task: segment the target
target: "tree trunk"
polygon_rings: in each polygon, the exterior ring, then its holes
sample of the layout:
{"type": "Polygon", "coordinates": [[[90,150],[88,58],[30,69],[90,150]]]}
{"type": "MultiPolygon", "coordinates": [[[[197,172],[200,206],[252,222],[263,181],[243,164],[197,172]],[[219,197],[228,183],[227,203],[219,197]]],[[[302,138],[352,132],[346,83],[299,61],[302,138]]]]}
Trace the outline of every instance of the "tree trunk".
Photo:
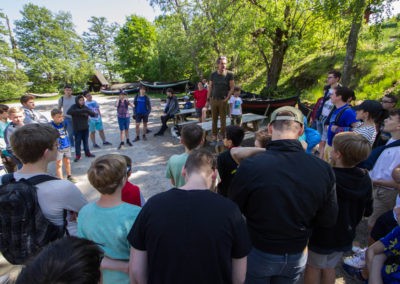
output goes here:
{"type": "Polygon", "coordinates": [[[341,81],[344,86],[348,86],[350,84],[353,73],[353,65],[354,59],[356,55],[358,39],[359,34],[362,24],[365,7],[365,0],[358,0],[356,6],[356,11],[353,11],[354,14],[350,31],[347,42],[346,49],[346,54],[343,66],[343,72],[341,81]]]}
{"type": "Polygon", "coordinates": [[[14,38],[12,32],[10,25],[9,19],[7,15],[5,17],[8,30],[10,41],[12,49],[12,56],[15,62],[15,67],[17,71],[19,69],[18,60],[16,54],[17,50],[17,46],[14,38]]]}

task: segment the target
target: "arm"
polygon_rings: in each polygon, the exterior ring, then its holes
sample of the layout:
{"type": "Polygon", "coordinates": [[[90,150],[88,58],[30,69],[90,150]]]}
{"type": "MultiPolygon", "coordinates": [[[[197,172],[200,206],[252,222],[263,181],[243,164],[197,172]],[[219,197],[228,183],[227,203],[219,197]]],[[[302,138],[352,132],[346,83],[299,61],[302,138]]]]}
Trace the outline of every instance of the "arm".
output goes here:
{"type": "Polygon", "coordinates": [[[211,93],[212,95],[213,82],[210,80],[209,82],[207,94],[207,100],[206,107],[207,105],[207,108],[210,103],[211,93]]]}
{"type": "Polygon", "coordinates": [[[58,101],[58,108],[60,111],[63,105],[62,101],[63,103],[63,96],[61,96],[58,101]]]}
{"type": "Polygon", "coordinates": [[[136,284],[147,283],[147,251],[142,251],[131,247],[129,266],[129,274],[131,283],[132,283],[136,284]]]}
{"type": "Polygon", "coordinates": [[[374,186],[380,186],[390,188],[395,188],[397,187],[397,183],[393,180],[384,180],[380,179],[378,180],[374,180],[372,181],[374,186]]]}
{"type": "Polygon", "coordinates": [[[232,261],[232,283],[235,284],[240,284],[245,282],[246,271],[247,265],[247,257],[244,257],[242,258],[237,259],[233,258],[232,261]]]}
{"type": "Polygon", "coordinates": [[[124,261],[112,259],[105,256],[102,261],[101,264],[100,268],[102,269],[106,269],[110,270],[119,271],[128,274],[129,272],[129,263],[128,261],[124,261]]]}
{"type": "Polygon", "coordinates": [[[234,88],[235,84],[233,79],[229,81],[230,90],[229,91],[227,95],[227,99],[226,97],[225,101],[228,101],[233,93],[234,88]]]}
{"type": "Polygon", "coordinates": [[[265,151],[265,149],[264,148],[252,147],[235,147],[237,148],[232,148],[230,151],[232,157],[237,164],[238,164],[246,158],[253,156],[257,154],[265,151]]]}

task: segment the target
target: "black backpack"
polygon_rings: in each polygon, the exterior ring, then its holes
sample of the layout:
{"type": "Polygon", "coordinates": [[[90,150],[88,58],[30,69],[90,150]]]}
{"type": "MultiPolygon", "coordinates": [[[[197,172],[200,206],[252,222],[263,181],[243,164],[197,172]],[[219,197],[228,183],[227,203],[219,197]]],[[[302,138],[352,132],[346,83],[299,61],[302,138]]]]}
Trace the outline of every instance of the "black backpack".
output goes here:
{"type": "Polygon", "coordinates": [[[36,255],[48,243],[64,236],[66,232],[66,217],[67,211],[64,209],[64,226],[53,225],[43,214],[38,202],[36,185],[42,182],[59,179],[48,175],[39,175],[26,179],[15,180],[13,174],[7,174],[2,177],[2,184],[0,187],[0,251],[9,263],[14,264],[22,264],[26,263],[28,259],[36,255]]]}

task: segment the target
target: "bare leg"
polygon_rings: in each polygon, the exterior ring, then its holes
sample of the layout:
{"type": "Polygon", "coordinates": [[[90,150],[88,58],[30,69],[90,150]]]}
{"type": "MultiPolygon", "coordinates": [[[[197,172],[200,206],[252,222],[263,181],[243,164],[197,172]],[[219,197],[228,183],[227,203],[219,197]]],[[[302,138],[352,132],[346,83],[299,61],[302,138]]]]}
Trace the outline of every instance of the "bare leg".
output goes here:
{"type": "MultiPolygon", "coordinates": [[[[135,127],[136,127],[135,131],[136,129],[136,136],[139,137],[140,135],[140,123],[136,123],[135,127]]],[[[144,135],[146,133],[144,130],[144,135]]]]}
{"type": "Polygon", "coordinates": [[[145,135],[147,131],[147,122],[143,122],[143,135],[145,135]]]}
{"type": "Polygon", "coordinates": [[[319,158],[324,159],[324,153],[325,149],[326,141],[320,141],[319,146],[319,150],[318,148],[319,154],[320,152],[319,158]]]}
{"type": "Polygon", "coordinates": [[[321,282],[323,284],[335,284],[336,276],[335,269],[333,268],[328,268],[326,269],[322,269],[322,273],[321,282]]]}
{"type": "Polygon", "coordinates": [[[383,282],[381,275],[381,270],[387,258],[386,255],[382,254],[378,254],[373,257],[372,264],[370,268],[369,266],[369,283],[380,284],[384,283],[383,282]]]}
{"type": "MultiPolygon", "coordinates": [[[[125,138],[128,139],[129,139],[129,129],[126,129],[125,132],[125,138]]],[[[123,141],[122,139],[121,141],[123,141]]]]}
{"type": "Polygon", "coordinates": [[[95,132],[90,132],[90,138],[92,142],[93,145],[96,144],[95,137],[95,132]]]}
{"type": "Polygon", "coordinates": [[[105,133],[104,135],[104,130],[99,130],[99,135],[103,142],[103,143],[106,142],[105,133]]]}
{"type": "Polygon", "coordinates": [[[56,176],[61,179],[63,179],[63,175],[62,168],[63,160],[57,160],[56,163],[56,176]]]}
{"type": "Polygon", "coordinates": [[[309,265],[307,265],[305,271],[304,280],[304,284],[317,284],[321,283],[321,276],[322,272],[321,269],[316,268],[309,265]]]}
{"type": "Polygon", "coordinates": [[[65,167],[65,169],[67,177],[71,175],[71,166],[70,159],[68,157],[64,157],[63,160],[65,167]]]}
{"type": "Polygon", "coordinates": [[[120,141],[123,142],[124,140],[124,130],[120,131],[120,141]]]}

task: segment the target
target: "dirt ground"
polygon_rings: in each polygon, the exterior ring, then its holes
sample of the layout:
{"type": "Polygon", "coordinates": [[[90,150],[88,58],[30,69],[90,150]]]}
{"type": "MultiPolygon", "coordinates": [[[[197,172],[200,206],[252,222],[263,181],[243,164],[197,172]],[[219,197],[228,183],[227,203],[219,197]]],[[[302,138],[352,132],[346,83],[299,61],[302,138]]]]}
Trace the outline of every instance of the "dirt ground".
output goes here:
{"type": "MultiPolygon", "coordinates": [[[[102,146],[100,137],[96,134],[96,142],[103,148],[99,149],[93,149],[91,141],[89,139],[89,146],[92,153],[97,156],[113,153],[117,153],[128,155],[133,160],[133,173],[130,178],[131,182],[139,186],[146,200],[147,199],[160,192],[168,190],[171,186],[169,181],[165,176],[166,163],[171,155],[184,152],[184,149],[178,139],[172,136],[168,130],[163,136],[154,137],[153,134],[160,128],[161,102],[159,99],[152,100],[152,111],[149,120],[148,128],[153,131],[147,135],[148,140],[135,142],[132,147],[126,146],[120,150],[116,150],[119,143],[119,132],[116,114],[116,110],[114,104],[117,96],[110,96],[94,95],[92,100],[96,100],[100,105],[105,132],[107,140],[112,143],[112,146],[102,146]]],[[[72,168],[72,174],[78,181],[76,184],[90,202],[97,199],[99,195],[97,192],[89,183],[86,176],[86,172],[90,165],[93,159],[84,157],[78,162],[71,162],[72,168]]],[[[50,119],[50,110],[57,107],[57,100],[36,101],[36,109],[40,111],[50,119]]],[[[0,254],[0,276],[11,272],[13,279],[17,273],[19,267],[13,267],[6,262],[0,254]]],[[[366,225],[364,220],[358,230],[357,240],[362,244],[366,244],[366,225]]],[[[338,266],[336,283],[357,283],[356,281],[344,277],[344,272],[338,266]]],[[[135,126],[131,121],[130,136],[131,142],[135,137],[135,126]]],[[[55,174],[55,165],[53,163],[49,165],[49,173],[55,174]]],[[[245,145],[252,145],[254,140],[250,139],[245,141],[245,145]]]]}

